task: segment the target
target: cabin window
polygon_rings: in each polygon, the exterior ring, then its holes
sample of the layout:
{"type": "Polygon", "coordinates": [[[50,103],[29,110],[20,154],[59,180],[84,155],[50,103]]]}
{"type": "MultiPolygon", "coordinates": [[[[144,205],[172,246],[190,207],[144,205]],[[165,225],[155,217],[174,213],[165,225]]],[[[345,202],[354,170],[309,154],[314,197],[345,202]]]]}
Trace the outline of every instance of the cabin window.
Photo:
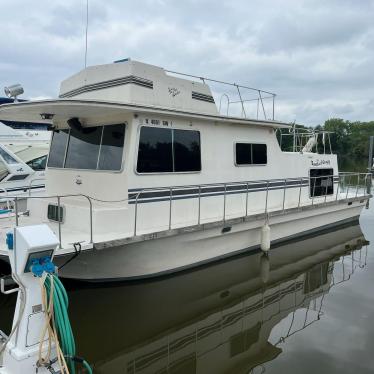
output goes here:
{"type": "Polygon", "coordinates": [[[64,166],[64,162],[66,147],[69,135],[69,130],[62,130],[60,131],[55,131],[53,134],[48,160],[48,167],[52,167],[61,168],[64,166]]]}
{"type": "Polygon", "coordinates": [[[34,159],[27,162],[27,165],[31,167],[33,170],[37,171],[41,171],[45,170],[47,157],[46,155],[39,157],[34,159]]]}
{"type": "Polygon", "coordinates": [[[140,131],[140,135],[137,166],[137,172],[142,173],[184,172],[201,171],[201,165],[200,134],[198,131],[151,127],[142,126],[140,131]]]}
{"type": "Polygon", "coordinates": [[[48,167],[53,167],[75,169],[98,170],[121,170],[125,134],[125,126],[122,124],[110,125],[90,127],[86,127],[80,130],[76,129],[64,130],[54,133],[51,146],[48,162],[48,167]]]}
{"type": "Polygon", "coordinates": [[[331,195],[334,193],[333,172],[332,168],[324,169],[310,169],[310,197],[316,197],[320,196],[331,195]]]}
{"type": "Polygon", "coordinates": [[[174,171],[176,172],[201,171],[200,141],[200,134],[198,131],[184,130],[173,130],[173,140],[174,162],[174,171]]]}
{"type": "Polygon", "coordinates": [[[98,160],[102,131],[102,127],[89,127],[78,130],[73,128],[70,130],[68,147],[66,155],[65,168],[82,169],[96,169],[98,160]]]}
{"type": "Polygon", "coordinates": [[[267,165],[267,144],[247,143],[235,143],[235,155],[236,165],[267,165]]]}
{"type": "Polygon", "coordinates": [[[120,124],[110,125],[104,126],[101,144],[98,166],[98,170],[120,170],[122,162],[122,155],[123,151],[125,130],[124,126],[120,124]]]}

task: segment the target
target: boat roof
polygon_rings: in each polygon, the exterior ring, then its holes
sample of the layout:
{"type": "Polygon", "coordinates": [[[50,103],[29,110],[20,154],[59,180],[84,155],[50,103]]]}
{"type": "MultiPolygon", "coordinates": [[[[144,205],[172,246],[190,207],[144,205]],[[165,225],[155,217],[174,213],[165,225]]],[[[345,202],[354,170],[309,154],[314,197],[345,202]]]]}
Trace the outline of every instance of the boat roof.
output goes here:
{"type": "Polygon", "coordinates": [[[33,101],[5,104],[0,106],[0,120],[7,120],[27,122],[38,122],[43,116],[45,124],[51,124],[58,128],[64,128],[68,127],[67,120],[71,118],[78,118],[83,126],[90,125],[106,124],[119,122],[124,120],[124,116],[138,114],[171,116],[186,119],[213,121],[219,123],[261,126],[272,128],[291,128],[289,124],[274,120],[263,120],[225,116],[217,114],[200,113],[168,108],[164,108],[150,105],[146,105],[81,99],[50,99],[52,100],[33,101]]]}
{"type": "Polygon", "coordinates": [[[0,120],[8,120],[28,122],[39,122],[43,118],[45,123],[52,124],[58,128],[67,128],[67,119],[78,118],[83,126],[111,123],[124,120],[127,115],[141,114],[179,117],[191,120],[196,119],[235,124],[247,124],[277,128],[290,126],[281,122],[267,119],[264,103],[264,99],[272,98],[272,109],[271,118],[274,118],[274,101],[275,95],[269,92],[225,82],[216,81],[206,78],[199,78],[184,74],[169,71],[160,67],[129,59],[117,63],[107,64],[88,67],[62,81],[58,99],[12,103],[5,104],[0,106],[0,120]],[[227,112],[224,116],[220,113],[221,101],[218,109],[208,80],[211,84],[220,83],[236,91],[240,98],[239,110],[241,117],[235,112],[234,116],[229,115],[229,107],[238,105],[238,101],[230,99],[227,94],[222,94],[227,100],[227,112]],[[251,119],[247,117],[244,104],[251,102],[257,103],[257,119],[251,119]],[[246,100],[244,96],[244,90],[249,90],[257,95],[255,101],[251,99],[246,100]],[[263,110],[264,119],[258,119],[260,104],[263,110]]]}

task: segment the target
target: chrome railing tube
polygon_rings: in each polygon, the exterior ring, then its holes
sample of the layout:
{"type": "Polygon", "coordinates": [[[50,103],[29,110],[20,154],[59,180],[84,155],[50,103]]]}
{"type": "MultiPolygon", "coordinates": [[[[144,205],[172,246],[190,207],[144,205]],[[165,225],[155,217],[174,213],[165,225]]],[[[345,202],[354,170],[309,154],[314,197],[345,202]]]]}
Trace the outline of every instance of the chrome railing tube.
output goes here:
{"type": "Polygon", "coordinates": [[[172,192],[173,188],[171,186],[170,188],[169,205],[169,230],[171,230],[171,226],[172,214],[172,192]]]}
{"type": "Polygon", "coordinates": [[[297,208],[299,209],[300,207],[301,199],[301,195],[303,182],[303,178],[301,178],[300,181],[299,195],[298,200],[298,204],[297,208]]]}
{"type": "Polygon", "coordinates": [[[269,181],[267,181],[266,195],[265,204],[265,214],[267,213],[268,209],[268,202],[269,186],[269,181]]]}
{"type": "Polygon", "coordinates": [[[225,222],[226,218],[226,195],[227,187],[225,182],[224,185],[224,200],[223,215],[223,222],[225,222]]]}
{"type": "Polygon", "coordinates": [[[201,185],[199,185],[198,188],[198,225],[200,225],[201,219],[201,185]]]}
{"type": "Polygon", "coordinates": [[[246,206],[245,215],[247,218],[248,214],[248,199],[249,195],[248,197],[249,191],[249,184],[250,183],[246,182],[246,206]]]}
{"type": "Polygon", "coordinates": [[[57,197],[58,210],[57,214],[58,222],[58,232],[59,242],[59,246],[60,250],[62,248],[61,233],[61,223],[60,208],[61,204],[60,203],[60,196],[57,197]]]}
{"type": "Polygon", "coordinates": [[[18,211],[18,199],[16,195],[15,200],[15,214],[16,226],[20,225],[19,224],[18,211]]]}
{"type": "Polygon", "coordinates": [[[286,193],[286,189],[287,179],[284,179],[283,197],[282,208],[283,214],[285,210],[285,203],[286,193]]]}

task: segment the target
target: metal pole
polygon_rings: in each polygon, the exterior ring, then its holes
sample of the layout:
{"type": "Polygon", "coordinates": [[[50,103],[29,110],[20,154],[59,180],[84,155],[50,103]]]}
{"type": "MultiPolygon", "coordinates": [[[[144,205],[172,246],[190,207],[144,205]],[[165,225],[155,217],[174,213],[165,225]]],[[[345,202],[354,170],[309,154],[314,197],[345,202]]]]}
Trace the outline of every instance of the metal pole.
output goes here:
{"type": "Polygon", "coordinates": [[[201,215],[201,187],[199,184],[198,189],[199,192],[198,193],[198,225],[200,225],[201,215]]]}
{"type": "Polygon", "coordinates": [[[248,181],[246,184],[246,211],[245,216],[249,215],[248,214],[248,191],[249,193],[248,181]]]}
{"type": "Polygon", "coordinates": [[[226,208],[226,184],[224,184],[224,203],[223,216],[223,220],[225,223],[226,208]]]}
{"type": "Polygon", "coordinates": [[[18,226],[18,198],[16,195],[15,200],[15,208],[16,222],[16,226],[18,226]]]}
{"type": "Polygon", "coordinates": [[[303,178],[301,178],[300,181],[299,195],[298,204],[298,208],[300,208],[301,196],[302,186],[303,182],[303,178]]]}
{"type": "Polygon", "coordinates": [[[58,232],[59,242],[59,246],[60,250],[62,248],[61,237],[61,225],[60,208],[60,196],[57,197],[58,207],[58,211],[57,215],[58,219],[58,232]]]}
{"type": "Polygon", "coordinates": [[[241,95],[239,87],[237,84],[233,84],[236,86],[238,93],[241,103],[242,107],[242,111],[244,114],[244,118],[246,118],[246,114],[243,101],[241,95]]]}
{"type": "Polygon", "coordinates": [[[267,213],[268,203],[268,197],[269,185],[269,181],[267,181],[266,197],[265,206],[265,214],[267,213]]]}
{"type": "Polygon", "coordinates": [[[283,196],[283,206],[282,208],[284,214],[285,207],[285,203],[286,187],[287,179],[284,179],[284,183],[283,196]]]}
{"type": "Polygon", "coordinates": [[[372,172],[373,164],[373,160],[374,142],[374,136],[370,136],[369,141],[369,147],[368,164],[368,171],[371,172],[372,172]]]}
{"type": "Polygon", "coordinates": [[[171,230],[171,226],[172,210],[172,186],[170,189],[170,197],[169,212],[169,230],[171,230]]]}

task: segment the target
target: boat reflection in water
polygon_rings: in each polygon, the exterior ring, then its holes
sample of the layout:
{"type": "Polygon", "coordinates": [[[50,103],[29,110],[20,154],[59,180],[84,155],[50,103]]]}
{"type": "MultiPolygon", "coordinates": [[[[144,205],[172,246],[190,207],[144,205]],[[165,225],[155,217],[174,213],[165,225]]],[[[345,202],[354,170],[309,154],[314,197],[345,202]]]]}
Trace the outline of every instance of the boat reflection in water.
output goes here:
{"type": "MultiPolygon", "coordinates": [[[[282,346],[289,337],[309,327],[323,317],[323,306],[330,289],[350,279],[353,273],[366,266],[367,244],[358,225],[351,225],[332,232],[327,232],[272,249],[267,257],[259,252],[163,279],[137,283],[96,285],[91,283],[69,282],[70,315],[79,352],[94,365],[95,373],[157,374],[228,373],[264,373],[267,363],[282,353],[282,346]]],[[[15,303],[14,295],[5,296],[0,294],[1,328],[5,331],[10,329],[15,303]]]]}
{"type": "Polygon", "coordinates": [[[288,337],[303,330],[323,317],[323,304],[331,288],[350,279],[353,273],[366,265],[367,244],[358,225],[354,225],[272,249],[267,259],[262,253],[245,256],[175,276],[149,282],[99,286],[74,284],[70,293],[70,311],[79,351],[93,363],[96,373],[179,373],[254,373],[263,372],[265,363],[276,358],[282,351],[282,345],[288,337]]]}

